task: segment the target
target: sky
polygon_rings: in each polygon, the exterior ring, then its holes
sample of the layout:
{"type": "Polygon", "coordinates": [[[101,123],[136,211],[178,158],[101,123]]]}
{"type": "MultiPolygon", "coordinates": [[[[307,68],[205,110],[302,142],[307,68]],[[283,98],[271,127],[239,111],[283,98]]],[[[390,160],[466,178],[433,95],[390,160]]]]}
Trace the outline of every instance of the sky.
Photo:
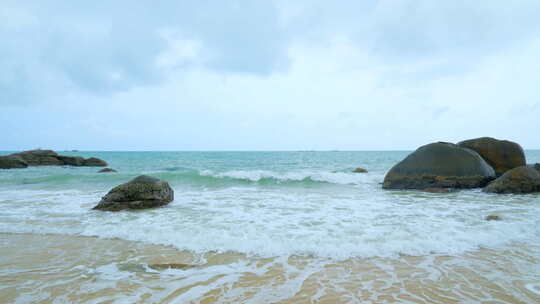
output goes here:
{"type": "Polygon", "coordinates": [[[539,149],[540,99],[540,0],[498,1],[367,0],[363,1],[290,1],[286,0],[266,1],[121,1],[34,1],[2,0],[0,6],[0,150],[22,150],[36,148],[98,150],[410,150],[437,140],[453,142],[484,136],[516,141],[526,149],[539,149]]]}

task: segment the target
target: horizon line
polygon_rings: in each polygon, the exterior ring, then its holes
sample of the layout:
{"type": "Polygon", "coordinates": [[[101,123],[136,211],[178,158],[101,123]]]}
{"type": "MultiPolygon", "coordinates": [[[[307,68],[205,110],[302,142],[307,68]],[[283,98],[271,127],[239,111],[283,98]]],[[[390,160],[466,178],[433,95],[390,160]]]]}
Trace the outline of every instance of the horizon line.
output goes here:
{"type": "MultiPolygon", "coordinates": [[[[377,149],[355,150],[344,150],[334,149],[330,150],[326,149],[322,150],[313,149],[305,150],[94,150],[96,149],[89,150],[77,149],[67,150],[39,148],[33,148],[35,149],[13,150],[0,150],[0,152],[19,152],[39,149],[44,150],[52,150],[56,152],[69,152],[73,153],[82,152],[303,152],[307,153],[312,152],[404,152],[413,151],[417,149],[407,149],[385,150],[377,149]]],[[[535,148],[531,149],[523,149],[526,151],[533,151],[540,150],[540,148],[535,148]]]]}

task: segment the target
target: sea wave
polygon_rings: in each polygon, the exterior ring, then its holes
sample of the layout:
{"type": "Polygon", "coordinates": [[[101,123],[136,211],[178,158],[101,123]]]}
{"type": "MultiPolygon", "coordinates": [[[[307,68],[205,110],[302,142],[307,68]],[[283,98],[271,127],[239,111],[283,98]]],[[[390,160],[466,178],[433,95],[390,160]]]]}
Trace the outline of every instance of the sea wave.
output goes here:
{"type": "Polygon", "coordinates": [[[160,177],[172,182],[187,183],[193,183],[205,185],[218,185],[235,184],[244,185],[248,184],[269,185],[294,186],[305,186],[321,184],[356,185],[360,184],[377,182],[381,180],[383,176],[340,172],[305,171],[278,172],[266,170],[236,170],[221,172],[217,172],[210,170],[186,170],[178,172],[168,172],[159,174],[160,177]]]}
{"type": "Polygon", "coordinates": [[[22,174],[18,172],[0,177],[0,186],[11,186],[39,188],[45,186],[55,188],[69,188],[73,189],[86,188],[96,188],[110,187],[127,181],[138,175],[145,174],[157,177],[174,185],[187,185],[201,187],[221,187],[253,185],[266,186],[290,186],[305,187],[321,185],[350,185],[373,184],[379,183],[383,178],[383,174],[371,173],[334,172],[321,170],[303,171],[242,170],[216,171],[203,169],[199,170],[183,167],[168,167],[149,171],[144,170],[128,171],[112,174],[100,174],[94,171],[52,171],[48,172],[42,171],[27,172],[27,174],[22,174]]]}

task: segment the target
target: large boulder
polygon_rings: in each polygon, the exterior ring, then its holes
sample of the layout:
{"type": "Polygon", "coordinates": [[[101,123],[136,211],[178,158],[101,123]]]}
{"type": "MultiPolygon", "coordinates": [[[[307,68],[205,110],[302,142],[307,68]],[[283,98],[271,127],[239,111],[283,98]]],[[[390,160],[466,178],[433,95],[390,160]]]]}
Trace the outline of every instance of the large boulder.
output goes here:
{"type": "Polygon", "coordinates": [[[490,193],[516,193],[514,194],[525,193],[540,192],[540,172],[532,165],[527,166],[521,166],[508,171],[484,188],[483,191],[490,193]]]}
{"type": "Polygon", "coordinates": [[[0,156],[0,169],[25,168],[29,166],[28,165],[22,158],[15,156],[9,155],[7,156],[0,156]]]}
{"type": "Polygon", "coordinates": [[[58,158],[58,154],[51,150],[47,150],[35,149],[37,150],[32,150],[11,154],[11,156],[15,156],[20,158],[24,161],[30,166],[39,166],[60,165],[64,165],[63,161],[58,158]]]}
{"type": "Polygon", "coordinates": [[[482,187],[495,178],[495,173],[492,167],[487,164],[477,152],[451,143],[438,142],[426,145],[419,148],[393,167],[386,175],[383,184],[383,189],[415,189],[438,188],[471,188],[482,187]]]}
{"type": "Polygon", "coordinates": [[[112,211],[118,211],[126,209],[142,209],[158,207],[170,203],[174,198],[174,192],[167,182],[149,176],[141,175],[126,183],[118,186],[109,191],[93,209],[97,210],[112,211]]]}
{"type": "Polygon", "coordinates": [[[482,156],[487,163],[493,167],[497,176],[500,176],[509,170],[526,164],[525,155],[521,146],[517,143],[505,140],[500,140],[489,137],[483,137],[464,141],[457,144],[460,146],[474,150],[482,156]]]}

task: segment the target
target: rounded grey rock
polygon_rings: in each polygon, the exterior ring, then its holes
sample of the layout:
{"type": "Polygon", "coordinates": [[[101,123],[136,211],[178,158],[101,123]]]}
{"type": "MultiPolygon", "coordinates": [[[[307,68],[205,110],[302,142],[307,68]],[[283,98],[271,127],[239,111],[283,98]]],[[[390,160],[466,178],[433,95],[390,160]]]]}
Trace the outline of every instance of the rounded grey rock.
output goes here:
{"type": "Polygon", "coordinates": [[[482,187],[495,178],[495,173],[493,169],[479,154],[474,151],[451,143],[439,142],[426,145],[419,148],[389,170],[384,179],[383,186],[384,189],[415,189],[438,188],[471,188],[482,187]]]}
{"type": "Polygon", "coordinates": [[[153,208],[165,205],[174,200],[174,191],[167,182],[146,175],[142,175],[135,178],[127,183],[117,186],[108,192],[97,205],[93,209],[97,210],[114,211],[118,211],[126,209],[140,209],[153,208]]]}

